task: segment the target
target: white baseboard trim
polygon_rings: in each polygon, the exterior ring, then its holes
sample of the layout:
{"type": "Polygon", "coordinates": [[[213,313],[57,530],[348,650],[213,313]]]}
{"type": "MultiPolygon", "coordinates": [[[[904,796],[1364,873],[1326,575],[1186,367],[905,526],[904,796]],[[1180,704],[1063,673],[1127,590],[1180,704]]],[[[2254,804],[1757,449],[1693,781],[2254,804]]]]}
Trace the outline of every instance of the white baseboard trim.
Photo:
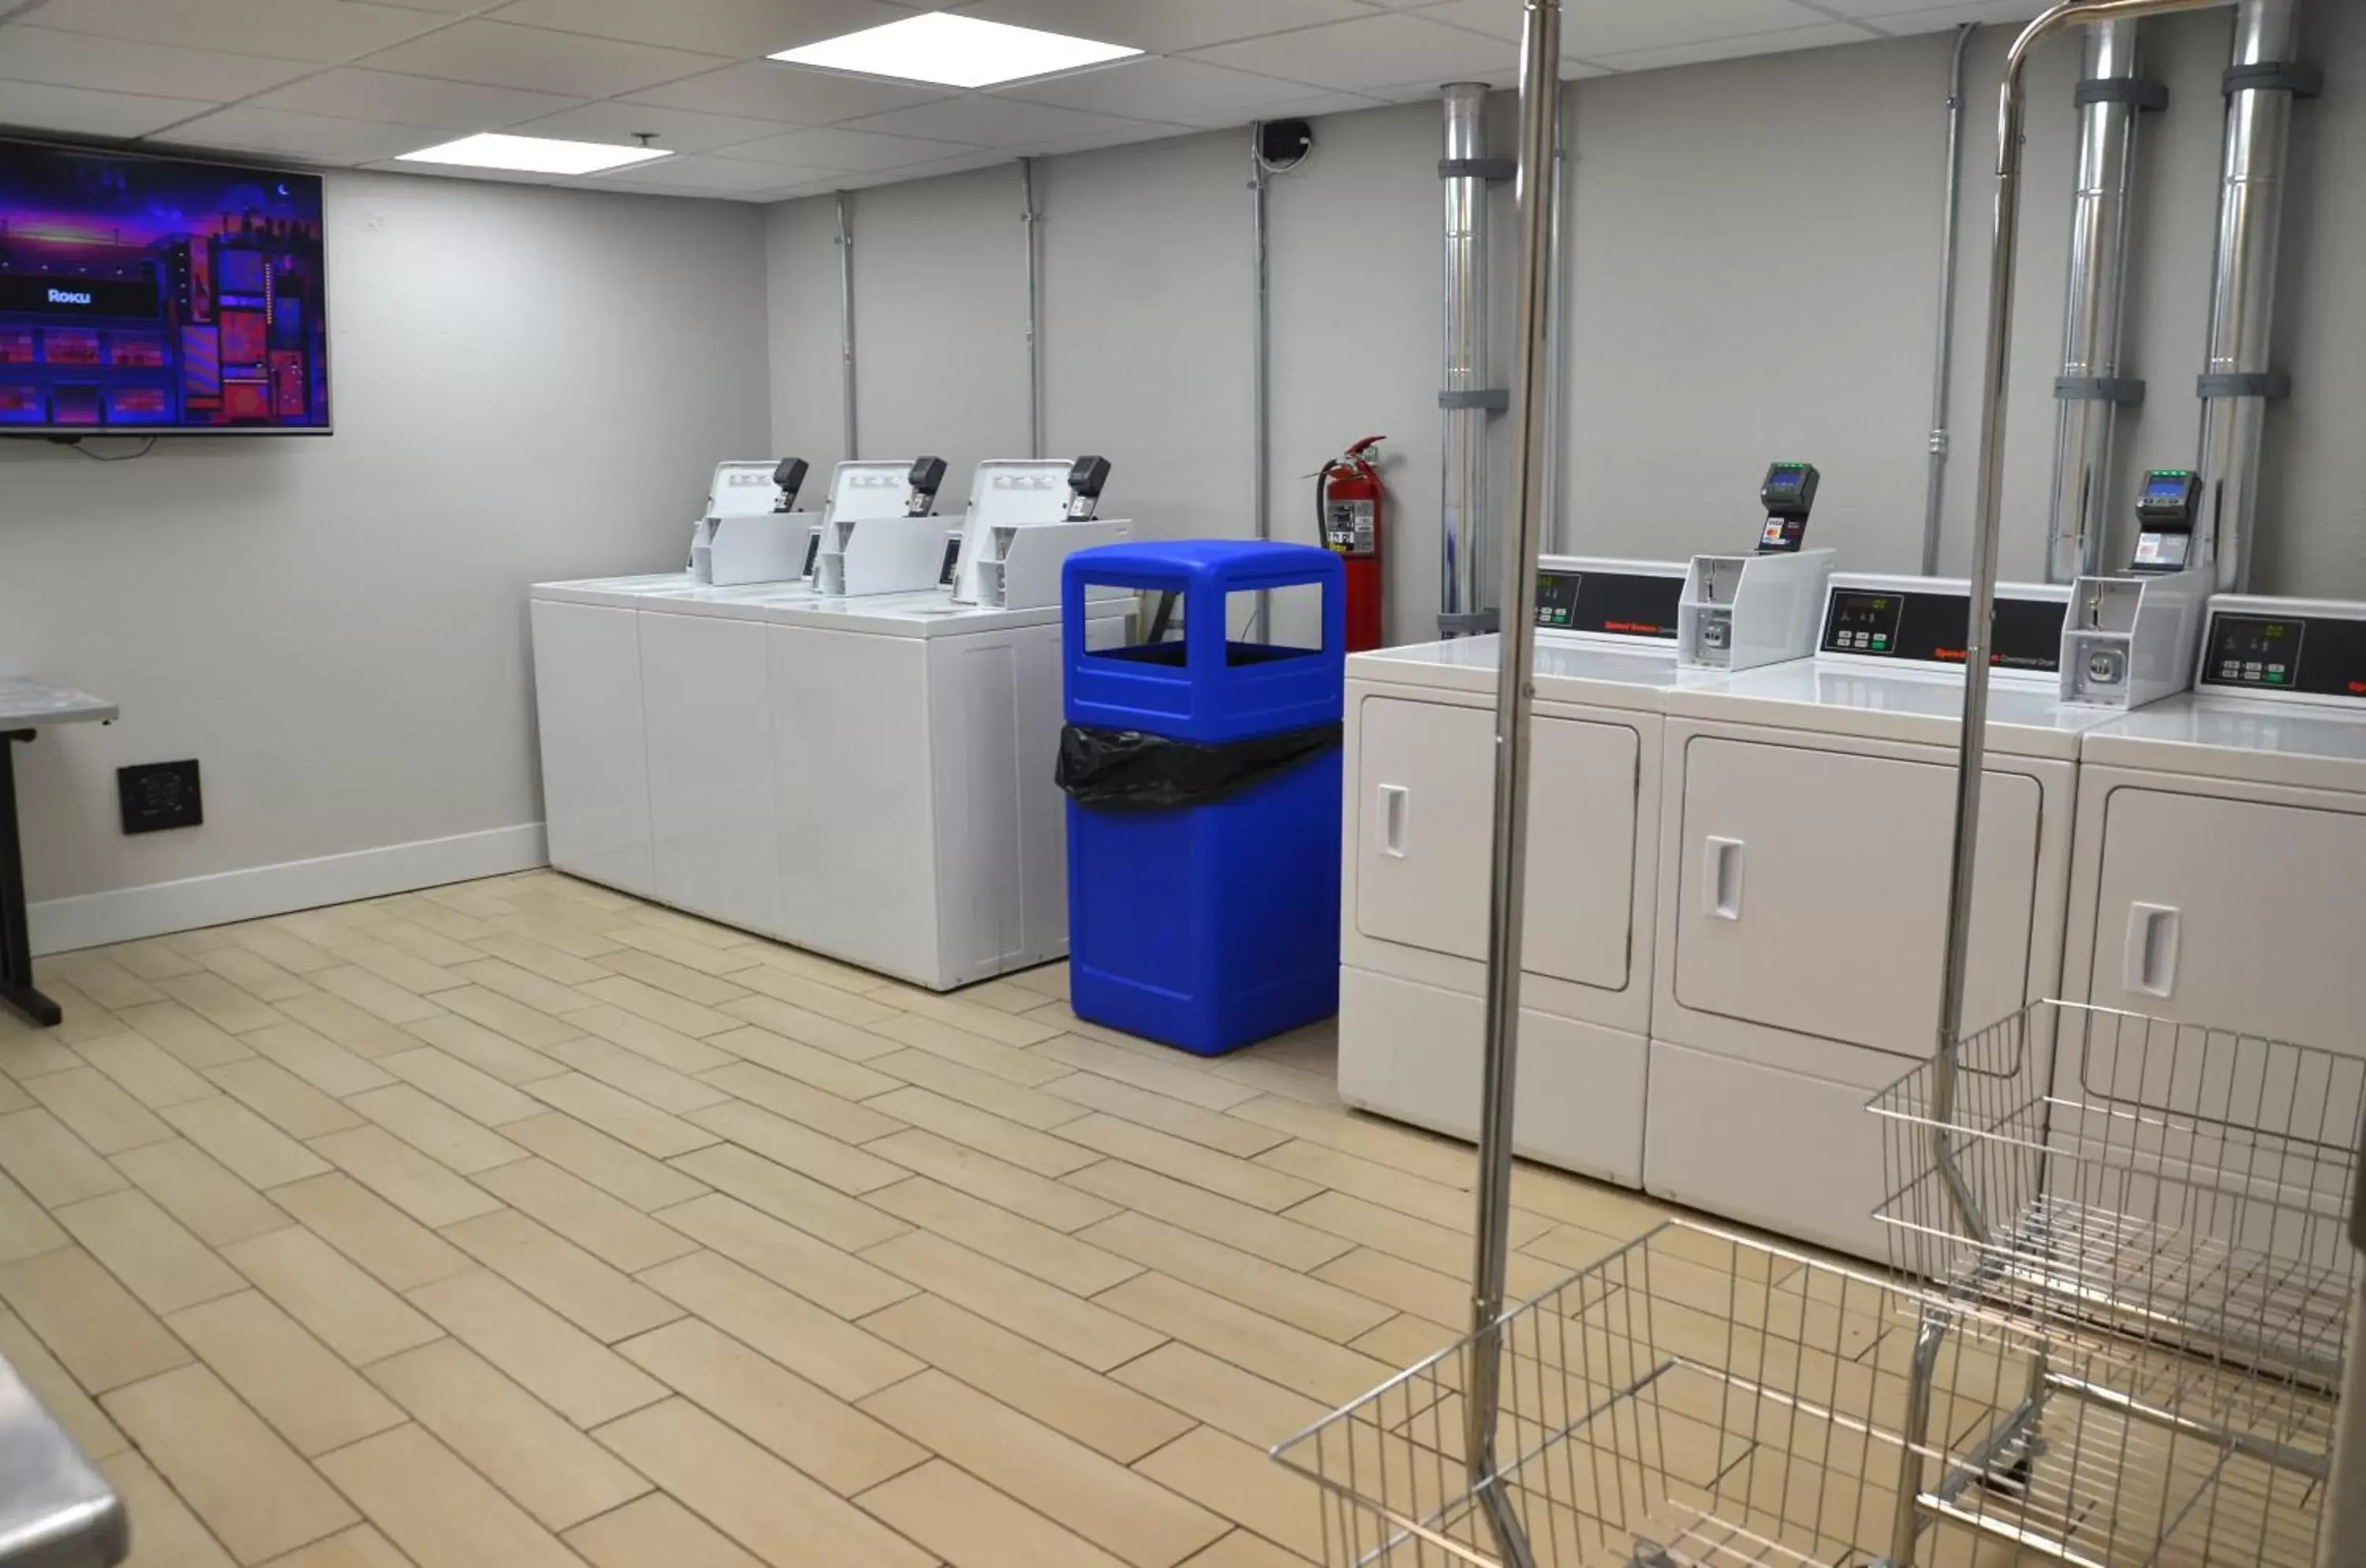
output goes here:
{"type": "Polygon", "coordinates": [[[286,913],[539,867],[548,863],[544,825],[529,824],[40,902],[28,909],[31,950],[37,954],[49,954],[286,913]]]}

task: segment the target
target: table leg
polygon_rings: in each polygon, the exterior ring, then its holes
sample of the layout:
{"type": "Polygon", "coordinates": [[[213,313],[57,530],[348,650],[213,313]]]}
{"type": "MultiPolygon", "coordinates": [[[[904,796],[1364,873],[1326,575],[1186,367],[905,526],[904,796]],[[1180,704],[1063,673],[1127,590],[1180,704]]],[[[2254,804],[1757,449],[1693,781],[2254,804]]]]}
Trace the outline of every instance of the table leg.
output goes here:
{"type": "Polygon", "coordinates": [[[0,734],[0,1001],[42,1027],[55,1026],[62,1016],[58,1005],[34,987],[21,842],[18,827],[13,766],[15,744],[32,740],[34,732],[28,730],[0,734]]]}

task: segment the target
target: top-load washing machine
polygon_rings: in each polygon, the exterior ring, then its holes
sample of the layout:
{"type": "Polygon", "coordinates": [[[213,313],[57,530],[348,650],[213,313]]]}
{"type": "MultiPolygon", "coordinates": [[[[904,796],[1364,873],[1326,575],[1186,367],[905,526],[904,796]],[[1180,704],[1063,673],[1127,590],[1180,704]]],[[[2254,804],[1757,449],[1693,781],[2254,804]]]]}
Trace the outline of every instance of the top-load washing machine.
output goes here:
{"type": "MultiPolygon", "coordinates": [[[[1633,1187],[1642,1180],[1647,1027],[1650,1013],[1662,699],[1687,682],[1724,679],[1692,665],[1805,655],[1831,551],[1660,562],[1548,557],[1539,567],[1516,1148],[1527,1156],[1633,1187]]],[[[1487,637],[1352,655],[1346,686],[1339,1091],[1348,1104],[1459,1136],[1474,1136],[1478,1122],[1499,638],[1487,637]]]]}
{"type": "MultiPolygon", "coordinates": [[[[1666,692],[1643,1184],[1655,1194],[1783,1234],[1877,1259],[1887,1245],[1872,1213],[1882,1199],[1881,1128],[1865,1101],[1932,1053],[1937,1039],[1968,593],[1961,581],[1842,575],[1831,580],[1815,658],[1666,692]]],[[[2064,701],[2060,671],[2069,586],[1999,587],[1966,1017],[2002,1018],[2027,998],[2051,994],[2058,977],[2082,735],[2120,716],[2119,710],[2064,701]]]]}
{"type": "MultiPolygon", "coordinates": [[[[550,857],[559,869],[939,989],[1058,956],[1065,949],[1065,843],[1053,772],[1059,726],[1059,605],[1007,586],[1041,578],[1044,560],[1128,529],[1090,516],[1107,465],[1091,460],[981,464],[969,533],[992,547],[1002,572],[968,604],[943,586],[906,592],[836,594],[812,581],[702,588],[686,574],[536,585],[531,603],[550,857]]],[[[925,579],[954,577],[961,538],[924,511],[941,464],[840,464],[829,514],[855,544],[854,580],[865,579],[862,523],[905,525],[934,535],[925,579]]],[[[1125,604],[1094,605],[1094,635],[1122,641],[1125,604]]]]}

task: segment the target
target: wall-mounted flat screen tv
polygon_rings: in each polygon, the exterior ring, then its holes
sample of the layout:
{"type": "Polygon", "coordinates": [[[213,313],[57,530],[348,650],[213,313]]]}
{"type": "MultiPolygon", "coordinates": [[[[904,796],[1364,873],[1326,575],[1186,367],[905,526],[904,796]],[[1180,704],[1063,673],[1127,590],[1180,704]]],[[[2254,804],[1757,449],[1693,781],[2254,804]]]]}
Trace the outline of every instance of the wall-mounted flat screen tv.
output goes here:
{"type": "Polygon", "coordinates": [[[326,434],[331,426],[322,190],[320,175],[0,140],[0,434],[326,434]]]}

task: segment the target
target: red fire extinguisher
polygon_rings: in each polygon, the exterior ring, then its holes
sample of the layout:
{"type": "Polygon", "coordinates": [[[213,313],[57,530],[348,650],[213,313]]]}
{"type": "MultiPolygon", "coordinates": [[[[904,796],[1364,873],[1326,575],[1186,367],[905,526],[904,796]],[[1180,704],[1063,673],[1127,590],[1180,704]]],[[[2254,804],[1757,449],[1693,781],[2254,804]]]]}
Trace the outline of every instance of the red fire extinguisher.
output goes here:
{"type": "Polygon", "coordinates": [[[1316,478],[1318,525],[1324,546],[1343,557],[1346,575],[1346,648],[1351,653],[1382,646],[1382,551],[1385,492],[1378,464],[1378,448],[1385,436],[1365,436],[1323,466],[1316,478]]]}

